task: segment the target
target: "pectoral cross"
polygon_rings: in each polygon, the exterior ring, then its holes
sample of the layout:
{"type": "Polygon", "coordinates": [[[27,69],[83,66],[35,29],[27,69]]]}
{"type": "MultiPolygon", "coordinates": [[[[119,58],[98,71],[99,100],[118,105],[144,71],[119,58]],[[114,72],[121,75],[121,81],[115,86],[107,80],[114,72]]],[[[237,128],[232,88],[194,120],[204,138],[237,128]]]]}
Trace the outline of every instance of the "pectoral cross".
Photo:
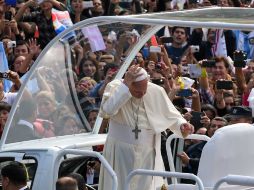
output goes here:
{"type": "Polygon", "coordinates": [[[142,131],[138,128],[137,124],[135,127],[136,128],[131,131],[135,133],[135,139],[138,139],[138,133],[142,131]]]}

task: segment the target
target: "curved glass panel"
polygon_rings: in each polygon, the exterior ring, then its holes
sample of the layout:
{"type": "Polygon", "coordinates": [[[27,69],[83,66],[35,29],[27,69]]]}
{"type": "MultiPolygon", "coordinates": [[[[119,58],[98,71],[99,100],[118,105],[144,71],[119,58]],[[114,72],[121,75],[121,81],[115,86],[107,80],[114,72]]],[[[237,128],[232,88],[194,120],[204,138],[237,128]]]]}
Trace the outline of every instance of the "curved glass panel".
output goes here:
{"type": "Polygon", "coordinates": [[[126,24],[117,22],[119,23],[103,24],[93,25],[74,29],[62,38],[56,41],[48,50],[41,58],[31,69],[26,76],[27,80],[21,97],[16,105],[16,109],[7,124],[7,128],[4,133],[8,132],[5,143],[11,143],[30,140],[91,132],[94,126],[94,122],[97,116],[103,91],[107,83],[114,78],[128,56],[134,58],[136,55],[131,53],[136,45],[142,47],[141,40],[152,27],[152,26],[126,24]]]}

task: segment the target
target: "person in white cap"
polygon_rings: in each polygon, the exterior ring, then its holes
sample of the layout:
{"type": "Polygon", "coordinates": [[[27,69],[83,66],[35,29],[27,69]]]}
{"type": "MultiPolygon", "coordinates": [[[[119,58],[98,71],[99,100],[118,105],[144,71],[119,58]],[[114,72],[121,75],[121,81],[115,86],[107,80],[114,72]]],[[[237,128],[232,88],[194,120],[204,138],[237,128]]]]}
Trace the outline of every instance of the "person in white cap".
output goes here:
{"type": "MultiPolygon", "coordinates": [[[[103,154],[117,175],[118,181],[118,190],[123,190],[125,181],[128,175],[132,170],[139,169],[148,169],[163,170],[163,164],[160,149],[160,140],[161,132],[168,128],[175,133],[184,137],[194,132],[194,128],[185,120],[172,104],[163,88],[154,84],[149,82],[149,77],[146,71],[137,65],[132,65],[125,74],[124,80],[114,80],[107,85],[102,100],[100,112],[100,116],[106,118],[110,118],[109,131],[105,145],[103,154]]],[[[130,189],[133,190],[144,190],[155,189],[163,184],[162,178],[143,176],[136,176],[132,179],[130,189]]],[[[101,166],[99,190],[112,189],[112,179],[105,169],[101,166]]]]}

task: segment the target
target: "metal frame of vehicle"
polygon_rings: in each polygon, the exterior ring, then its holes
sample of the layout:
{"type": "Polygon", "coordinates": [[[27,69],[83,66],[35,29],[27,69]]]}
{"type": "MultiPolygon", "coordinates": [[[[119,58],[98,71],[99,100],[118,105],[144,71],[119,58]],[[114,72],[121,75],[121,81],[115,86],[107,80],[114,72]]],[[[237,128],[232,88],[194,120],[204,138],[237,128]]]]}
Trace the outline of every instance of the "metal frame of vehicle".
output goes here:
{"type": "Polygon", "coordinates": [[[46,189],[55,189],[55,182],[58,176],[58,171],[60,163],[59,155],[66,153],[81,153],[83,152],[68,149],[84,149],[93,145],[104,144],[107,136],[98,134],[99,129],[103,118],[97,118],[94,129],[91,133],[75,135],[70,135],[61,137],[35,140],[24,142],[5,144],[9,127],[14,114],[17,110],[17,106],[24,92],[25,86],[35,71],[37,65],[50,48],[52,46],[61,40],[65,35],[74,30],[93,25],[107,24],[118,23],[116,22],[127,23],[145,24],[153,26],[149,30],[139,41],[136,45],[130,52],[116,77],[118,79],[122,77],[136,54],[141,48],[150,38],[154,34],[159,30],[166,25],[173,26],[198,27],[235,29],[244,30],[254,30],[254,25],[252,21],[247,22],[246,17],[249,16],[254,15],[254,9],[222,8],[211,8],[165,13],[157,13],[141,15],[122,16],[112,17],[98,17],[79,22],[72,27],[67,29],[54,38],[46,47],[39,56],[30,70],[30,72],[20,90],[20,92],[14,104],[7,122],[6,128],[4,131],[0,145],[0,157],[5,156],[12,156],[20,159],[20,153],[29,156],[35,157],[38,162],[38,166],[36,175],[34,181],[33,189],[39,190],[46,189]],[[231,14],[235,12],[241,16],[246,16],[241,19],[240,17],[233,19],[231,14]],[[200,14],[206,14],[210,16],[206,18],[200,18],[200,14]],[[229,17],[225,15],[229,13],[229,17]]]}

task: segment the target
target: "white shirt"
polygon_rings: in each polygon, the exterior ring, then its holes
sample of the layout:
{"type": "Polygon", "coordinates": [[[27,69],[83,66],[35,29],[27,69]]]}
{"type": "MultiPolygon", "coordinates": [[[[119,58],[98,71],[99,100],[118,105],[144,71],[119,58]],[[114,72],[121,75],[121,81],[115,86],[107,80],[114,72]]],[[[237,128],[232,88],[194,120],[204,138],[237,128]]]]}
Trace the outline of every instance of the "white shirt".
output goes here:
{"type": "Polygon", "coordinates": [[[28,186],[25,186],[19,189],[20,190],[24,190],[28,188],[28,186]]]}
{"type": "Polygon", "coordinates": [[[14,102],[17,96],[17,93],[7,92],[9,93],[4,92],[4,96],[2,100],[1,101],[5,102],[11,105],[13,105],[14,102]]]}
{"type": "Polygon", "coordinates": [[[21,119],[20,121],[19,119],[18,125],[25,125],[29,127],[29,128],[33,130],[34,129],[33,125],[29,122],[21,119]]]}

